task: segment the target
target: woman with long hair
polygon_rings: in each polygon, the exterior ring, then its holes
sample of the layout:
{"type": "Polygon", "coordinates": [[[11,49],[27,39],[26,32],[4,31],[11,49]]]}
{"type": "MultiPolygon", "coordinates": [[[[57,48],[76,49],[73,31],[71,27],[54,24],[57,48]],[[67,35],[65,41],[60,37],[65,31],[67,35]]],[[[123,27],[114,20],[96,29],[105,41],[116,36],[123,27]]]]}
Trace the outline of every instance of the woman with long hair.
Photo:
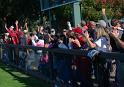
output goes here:
{"type": "Polygon", "coordinates": [[[89,35],[87,31],[85,32],[83,33],[85,34],[83,34],[90,49],[91,47],[91,49],[94,48],[98,50],[98,51],[109,52],[111,50],[110,47],[111,49],[109,35],[108,34],[103,27],[99,26],[97,27],[96,28],[96,40],[92,41],[91,42],[91,37],[90,39],[89,35]]]}

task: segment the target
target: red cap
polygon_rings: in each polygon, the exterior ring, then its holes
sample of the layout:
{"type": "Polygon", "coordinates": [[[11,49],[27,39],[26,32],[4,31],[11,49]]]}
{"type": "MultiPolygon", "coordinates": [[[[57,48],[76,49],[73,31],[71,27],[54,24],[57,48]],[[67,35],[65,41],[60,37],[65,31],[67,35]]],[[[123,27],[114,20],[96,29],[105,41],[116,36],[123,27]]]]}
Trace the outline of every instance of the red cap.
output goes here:
{"type": "Polygon", "coordinates": [[[79,27],[77,27],[72,30],[76,33],[82,34],[82,29],[79,27]]]}

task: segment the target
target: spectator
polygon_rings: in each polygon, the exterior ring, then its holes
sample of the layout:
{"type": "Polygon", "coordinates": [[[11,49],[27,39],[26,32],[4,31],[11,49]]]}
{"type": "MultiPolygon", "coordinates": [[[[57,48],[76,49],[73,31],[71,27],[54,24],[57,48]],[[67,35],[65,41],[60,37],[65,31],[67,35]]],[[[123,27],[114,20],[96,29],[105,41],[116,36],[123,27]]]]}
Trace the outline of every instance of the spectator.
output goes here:
{"type": "Polygon", "coordinates": [[[54,36],[56,34],[55,29],[51,29],[51,33],[50,31],[51,36],[54,36]]]}
{"type": "Polygon", "coordinates": [[[91,37],[94,41],[96,38],[96,29],[95,31],[96,27],[96,23],[94,21],[90,21],[88,25],[88,32],[90,36],[90,39],[91,37]]]}
{"type": "Polygon", "coordinates": [[[93,43],[91,40],[90,40],[88,32],[85,32],[84,35],[90,48],[95,48],[99,50],[99,51],[108,52],[110,51],[110,47],[108,46],[110,46],[109,42],[110,44],[109,40],[110,42],[109,37],[109,36],[105,31],[103,27],[97,27],[96,30],[96,36],[97,34],[96,41],[95,39],[93,43]]]}
{"type": "Polygon", "coordinates": [[[3,40],[4,43],[7,44],[11,44],[11,39],[9,35],[9,33],[5,33],[3,40]]]}
{"type": "MultiPolygon", "coordinates": [[[[120,44],[122,46],[120,38],[124,35],[122,35],[123,31],[120,27],[120,24],[118,20],[117,19],[113,19],[110,24],[110,22],[109,22],[106,16],[105,8],[102,9],[103,19],[106,21],[107,27],[109,30],[109,32],[112,31],[109,35],[110,35],[110,42],[112,47],[112,51],[117,51],[115,52],[120,51],[120,44]],[[119,38],[118,39],[118,40],[115,39],[119,38]]],[[[120,87],[120,76],[119,75],[120,71],[119,73],[120,69],[120,61],[118,60],[115,61],[116,66],[115,77],[115,81],[116,85],[115,83],[116,87],[120,87]]]]}
{"type": "Polygon", "coordinates": [[[124,48],[124,42],[117,36],[119,36],[119,32],[116,30],[115,30],[111,32],[111,35],[116,42],[116,45],[122,48],[123,50],[124,48]]]}
{"type": "MultiPolygon", "coordinates": [[[[98,26],[100,27],[96,27],[96,40],[92,41],[90,40],[88,32],[86,32],[85,31],[84,36],[86,39],[87,43],[90,48],[91,49],[95,49],[99,51],[106,52],[110,52],[111,50],[110,39],[108,34],[107,34],[102,26],[98,26]]],[[[109,87],[109,78],[108,67],[105,67],[105,64],[108,64],[107,60],[103,61],[101,61],[100,67],[101,65],[102,66],[102,70],[101,67],[100,68],[98,63],[98,65],[97,65],[96,61],[95,64],[93,61],[94,68],[93,69],[95,73],[95,74],[96,80],[102,79],[103,82],[99,81],[98,82],[99,86],[101,87],[102,84],[104,87],[109,87]],[[99,68],[101,71],[98,72],[96,71],[97,69],[98,66],[99,68]],[[98,76],[100,74],[101,75],[100,78],[98,76]],[[98,74],[97,76],[96,74],[98,74]]],[[[89,57],[89,53],[90,55],[90,56],[95,54],[90,54],[90,53],[91,53],[95,50],[91,50],[88,54],[89,57]]]]}
{"type": "Polygon", "coordinates": [[[38,38],[43,40],[44,38],[44,31],[42,30],[44,30],[43,26],[39,26],[38,29],[37,34],[38,38]]]}
{"type": "Polygon", "coordinates": [[[67,36],[67,30],[65,29],[63,29],[61,37],[63,41],[63,45],[64,43],[68,48],[68,44],[69,40],[67,36]]]}
{"type": "Polygon", "coordinates": [[[12,26],[10,26],[9,30],[6,26],[7,33],[8,32],[12,39],[12,44],[19,44],[19,41],[17,36],[14,30],[14,27],[12,26]]]}

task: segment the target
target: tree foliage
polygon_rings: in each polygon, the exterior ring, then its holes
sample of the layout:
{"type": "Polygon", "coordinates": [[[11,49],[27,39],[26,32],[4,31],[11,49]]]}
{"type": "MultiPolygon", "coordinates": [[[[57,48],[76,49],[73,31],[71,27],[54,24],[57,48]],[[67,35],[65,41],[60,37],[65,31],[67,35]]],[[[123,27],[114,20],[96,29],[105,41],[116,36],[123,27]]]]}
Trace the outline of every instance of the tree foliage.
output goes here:
{"type": "MultiPolygon", "coordinates": [[[[31,25],[32,23],[32,21],[35,20],[39,19],[39,15],[41,11],[40,10],[40,0],[0,0],[0,22],[2,23],[1,21],[3,20],[5,16],[11,21],[15,20],[16,19],[20,20],[18,21],[23,21],[23,22],[28,19],[28,20],[32,20],[30,22],[31,25]]],[[[101,18],[101,11],[102,7],[106,8],[106,12],[108,17],[110,18],[115,17],[115,18],[119,18],[123,16],[124,16],[124,0],[82,0],[81,6],[82,18],[88,20],[97,20],[101,18]]],[[[63,18],[63,20],[67,21],[68,19],[72,19],[71,14],[72,16],[72,7],[71,5],[67,5],[62,7],[57,10],[56,11],[59,17],[63,18]]]]}
{"type": "Polygon", "coordinates": [[[109,18],[113,18],[112,17],[116,18],[120,18],[124,16],[124,0],[82,0],[82,6],[81,4],[82,10],[82,15],[84,19],[89,20],[96,20],[100,19],[101,14],[101,10],[102,8],[106,8],[106,13],[109,18]]]}
{"type": "Polygon", "coordinates": [[[0,18],[2,18],[6,16],[10,16],[16,19],[20,19],[19,20],[26,18],[32,19],[36,19],[38,16],[40,12],[40,7],[39,0],[0,0],[0,11],[1,15],[0,13],[0,18]]]}
{"type": "MultiPolygon", "coordinates": [[[[36,20],[40,19],[39,18],[40,12],[41,12],[40,7],[40,0],[0,0],[0,28],[3,29],[2,31],[4,31],[4,25],[5,18],[8,26],[8,27],[14,24],[16,19],[17,20],[22,24],[20,25],[24,25],[25,21],[27,21],[28,19],[29,24],[28,22],[29,26],[31,25],[35,26],[32,24],[36,24],[36,20]]],[[[31,28],[30,29],[31,31],[31,28]]]]}

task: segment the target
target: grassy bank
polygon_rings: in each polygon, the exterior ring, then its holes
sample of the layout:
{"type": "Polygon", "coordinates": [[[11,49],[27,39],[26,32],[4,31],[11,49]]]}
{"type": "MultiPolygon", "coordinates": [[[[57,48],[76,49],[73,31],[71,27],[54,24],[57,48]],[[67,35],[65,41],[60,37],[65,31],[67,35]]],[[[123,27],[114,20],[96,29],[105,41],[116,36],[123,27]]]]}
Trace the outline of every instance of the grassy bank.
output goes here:
{"type": "Polygon", "coordinates": [[[19,72],[15,69],[11,67],[11,68],[7,66],[6,66],[0,62],[0,87],[50,87],[49,83],[48,83],[45,81],[40,80],[35,78],[31,76],[29,76],[19,72]]]}

